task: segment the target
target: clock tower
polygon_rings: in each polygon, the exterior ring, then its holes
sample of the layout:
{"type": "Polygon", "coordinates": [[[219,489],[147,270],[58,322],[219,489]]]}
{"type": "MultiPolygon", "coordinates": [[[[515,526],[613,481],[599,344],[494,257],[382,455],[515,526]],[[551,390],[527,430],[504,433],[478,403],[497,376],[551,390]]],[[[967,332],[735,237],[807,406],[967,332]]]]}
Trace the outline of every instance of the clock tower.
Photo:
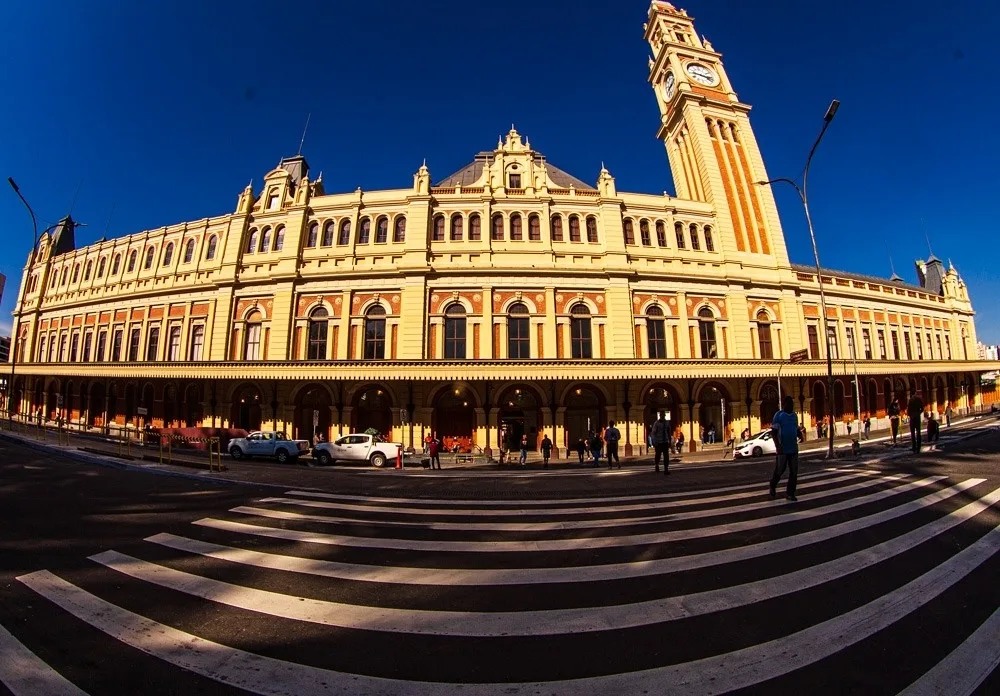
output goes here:
{"type": "Polygon", "coordinates": [[[657,137],[664,141],[678,197],[712,204],[719,222],[723,248],[729,258],[745,255],[744,263],[759,265],[788,265],[788,258],[774,200],[769,187],[754,184],[768,178],[748,116],[750,106],[740,102],[728,78],[719,53],[696,33],[692,19],[686,11],[661,0],[653,0],[645,27],[645,37],[652,50],[649,80],[654,89],[661,116],[657,137]]]}

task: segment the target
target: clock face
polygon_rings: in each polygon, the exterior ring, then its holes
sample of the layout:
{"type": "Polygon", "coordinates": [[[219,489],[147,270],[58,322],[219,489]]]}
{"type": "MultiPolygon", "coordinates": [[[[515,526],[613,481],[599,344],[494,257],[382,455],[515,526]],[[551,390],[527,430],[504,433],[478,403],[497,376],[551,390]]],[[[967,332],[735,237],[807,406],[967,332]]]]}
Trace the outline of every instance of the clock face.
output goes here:
{"type": "Polygon", "coordinates": [[[676,81],[674,75],[668,72],[662,84],[662,89],[664,100],[668,101],[671,100],[674,95],[676,86],[676,81]]]}
{"type": "Polygon", "coordinates": [[[708,86],[713,86],[718,83],[718,78],[715,72],[709,67],[696,63],[692,63],[687,65],[686,71],[693,80],[701,84],[708,86]]]}

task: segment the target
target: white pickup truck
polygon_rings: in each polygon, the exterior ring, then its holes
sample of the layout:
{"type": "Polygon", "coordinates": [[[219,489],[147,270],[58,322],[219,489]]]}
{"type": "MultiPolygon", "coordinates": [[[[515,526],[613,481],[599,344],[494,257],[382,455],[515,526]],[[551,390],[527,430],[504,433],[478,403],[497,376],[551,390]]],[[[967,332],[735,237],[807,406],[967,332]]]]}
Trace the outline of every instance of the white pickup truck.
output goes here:
{"type": "Polygon", "coordinates": [[[329,465],[337,461],[367,462],[376,467],[383,467],[388,462],[395,462],[397,454],[402,447],[401,443],[386,442],[377,436],[366,434],[349,434],[331,442],[320,443],[313,449],[313,457],[321,465],[329,465]]]}
{"type": "Polygon", "coordinates": [[[279,463],[283,463],[308,453],[310,444],[307,440],[289,440],[284,433],[269,431],[255,431],[243,438],[233,438],[229,444],[229,453],[234,460],[239,460],[245,457],[262,457],[275,458],[279,463]]]}

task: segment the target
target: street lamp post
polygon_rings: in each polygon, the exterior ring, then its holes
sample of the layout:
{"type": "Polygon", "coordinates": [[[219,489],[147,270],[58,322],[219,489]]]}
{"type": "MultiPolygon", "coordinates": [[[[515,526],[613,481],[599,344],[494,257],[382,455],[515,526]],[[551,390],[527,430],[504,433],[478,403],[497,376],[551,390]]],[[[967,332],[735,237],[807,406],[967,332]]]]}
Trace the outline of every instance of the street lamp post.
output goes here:
{"type": "Polygon", "coordinates": [[[833,380],[832,357],[830,347],[830,336],[822,277],[817,244],[808,203],[807,187],[809,171],[812,159],[828,127],[832,121],[840,105],[839,100],[833,100],[830,105],[824,117],[824,124],[809,153],[802,176],[802,184],[801,188],[793,179],[782,177],[756,182],[759,185],[768,185],[778,182],[783,182],[792,186],[798,194],[803,205],[812,245],[819,289],[820,300],[823,323],[823,329],[826,336],[827,378],[827,392],[826,399],[828,406],[830,423],[827,458],[834,458],[834,423],[832,410],[833,396],[833,380]]]}

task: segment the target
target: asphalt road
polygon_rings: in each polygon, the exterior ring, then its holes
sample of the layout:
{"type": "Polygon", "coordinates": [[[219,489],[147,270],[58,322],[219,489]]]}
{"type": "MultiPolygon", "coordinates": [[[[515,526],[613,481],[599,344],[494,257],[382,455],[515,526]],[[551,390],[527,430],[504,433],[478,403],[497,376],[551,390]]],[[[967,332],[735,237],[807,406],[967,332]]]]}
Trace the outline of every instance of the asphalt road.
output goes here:
{"type": "Polygon", "coordinates": [[[323,472],[324,492],[304,488],[309,469],[290,469],[284,489],[278,472],[263,486],[221,483],[102,467],[0,441],[0,692],[26,696],[61,694],[527,694],[764,693],[867,694],[1000,693],[1000,552],[1000,431],[991,423],[962,442],[947,437],[940,452],[871,461],[803,464],[797,504],[767,496],[768,462],[680,469],[665,477],[650,470],[434,474],[355,471],[323,472]]]}

